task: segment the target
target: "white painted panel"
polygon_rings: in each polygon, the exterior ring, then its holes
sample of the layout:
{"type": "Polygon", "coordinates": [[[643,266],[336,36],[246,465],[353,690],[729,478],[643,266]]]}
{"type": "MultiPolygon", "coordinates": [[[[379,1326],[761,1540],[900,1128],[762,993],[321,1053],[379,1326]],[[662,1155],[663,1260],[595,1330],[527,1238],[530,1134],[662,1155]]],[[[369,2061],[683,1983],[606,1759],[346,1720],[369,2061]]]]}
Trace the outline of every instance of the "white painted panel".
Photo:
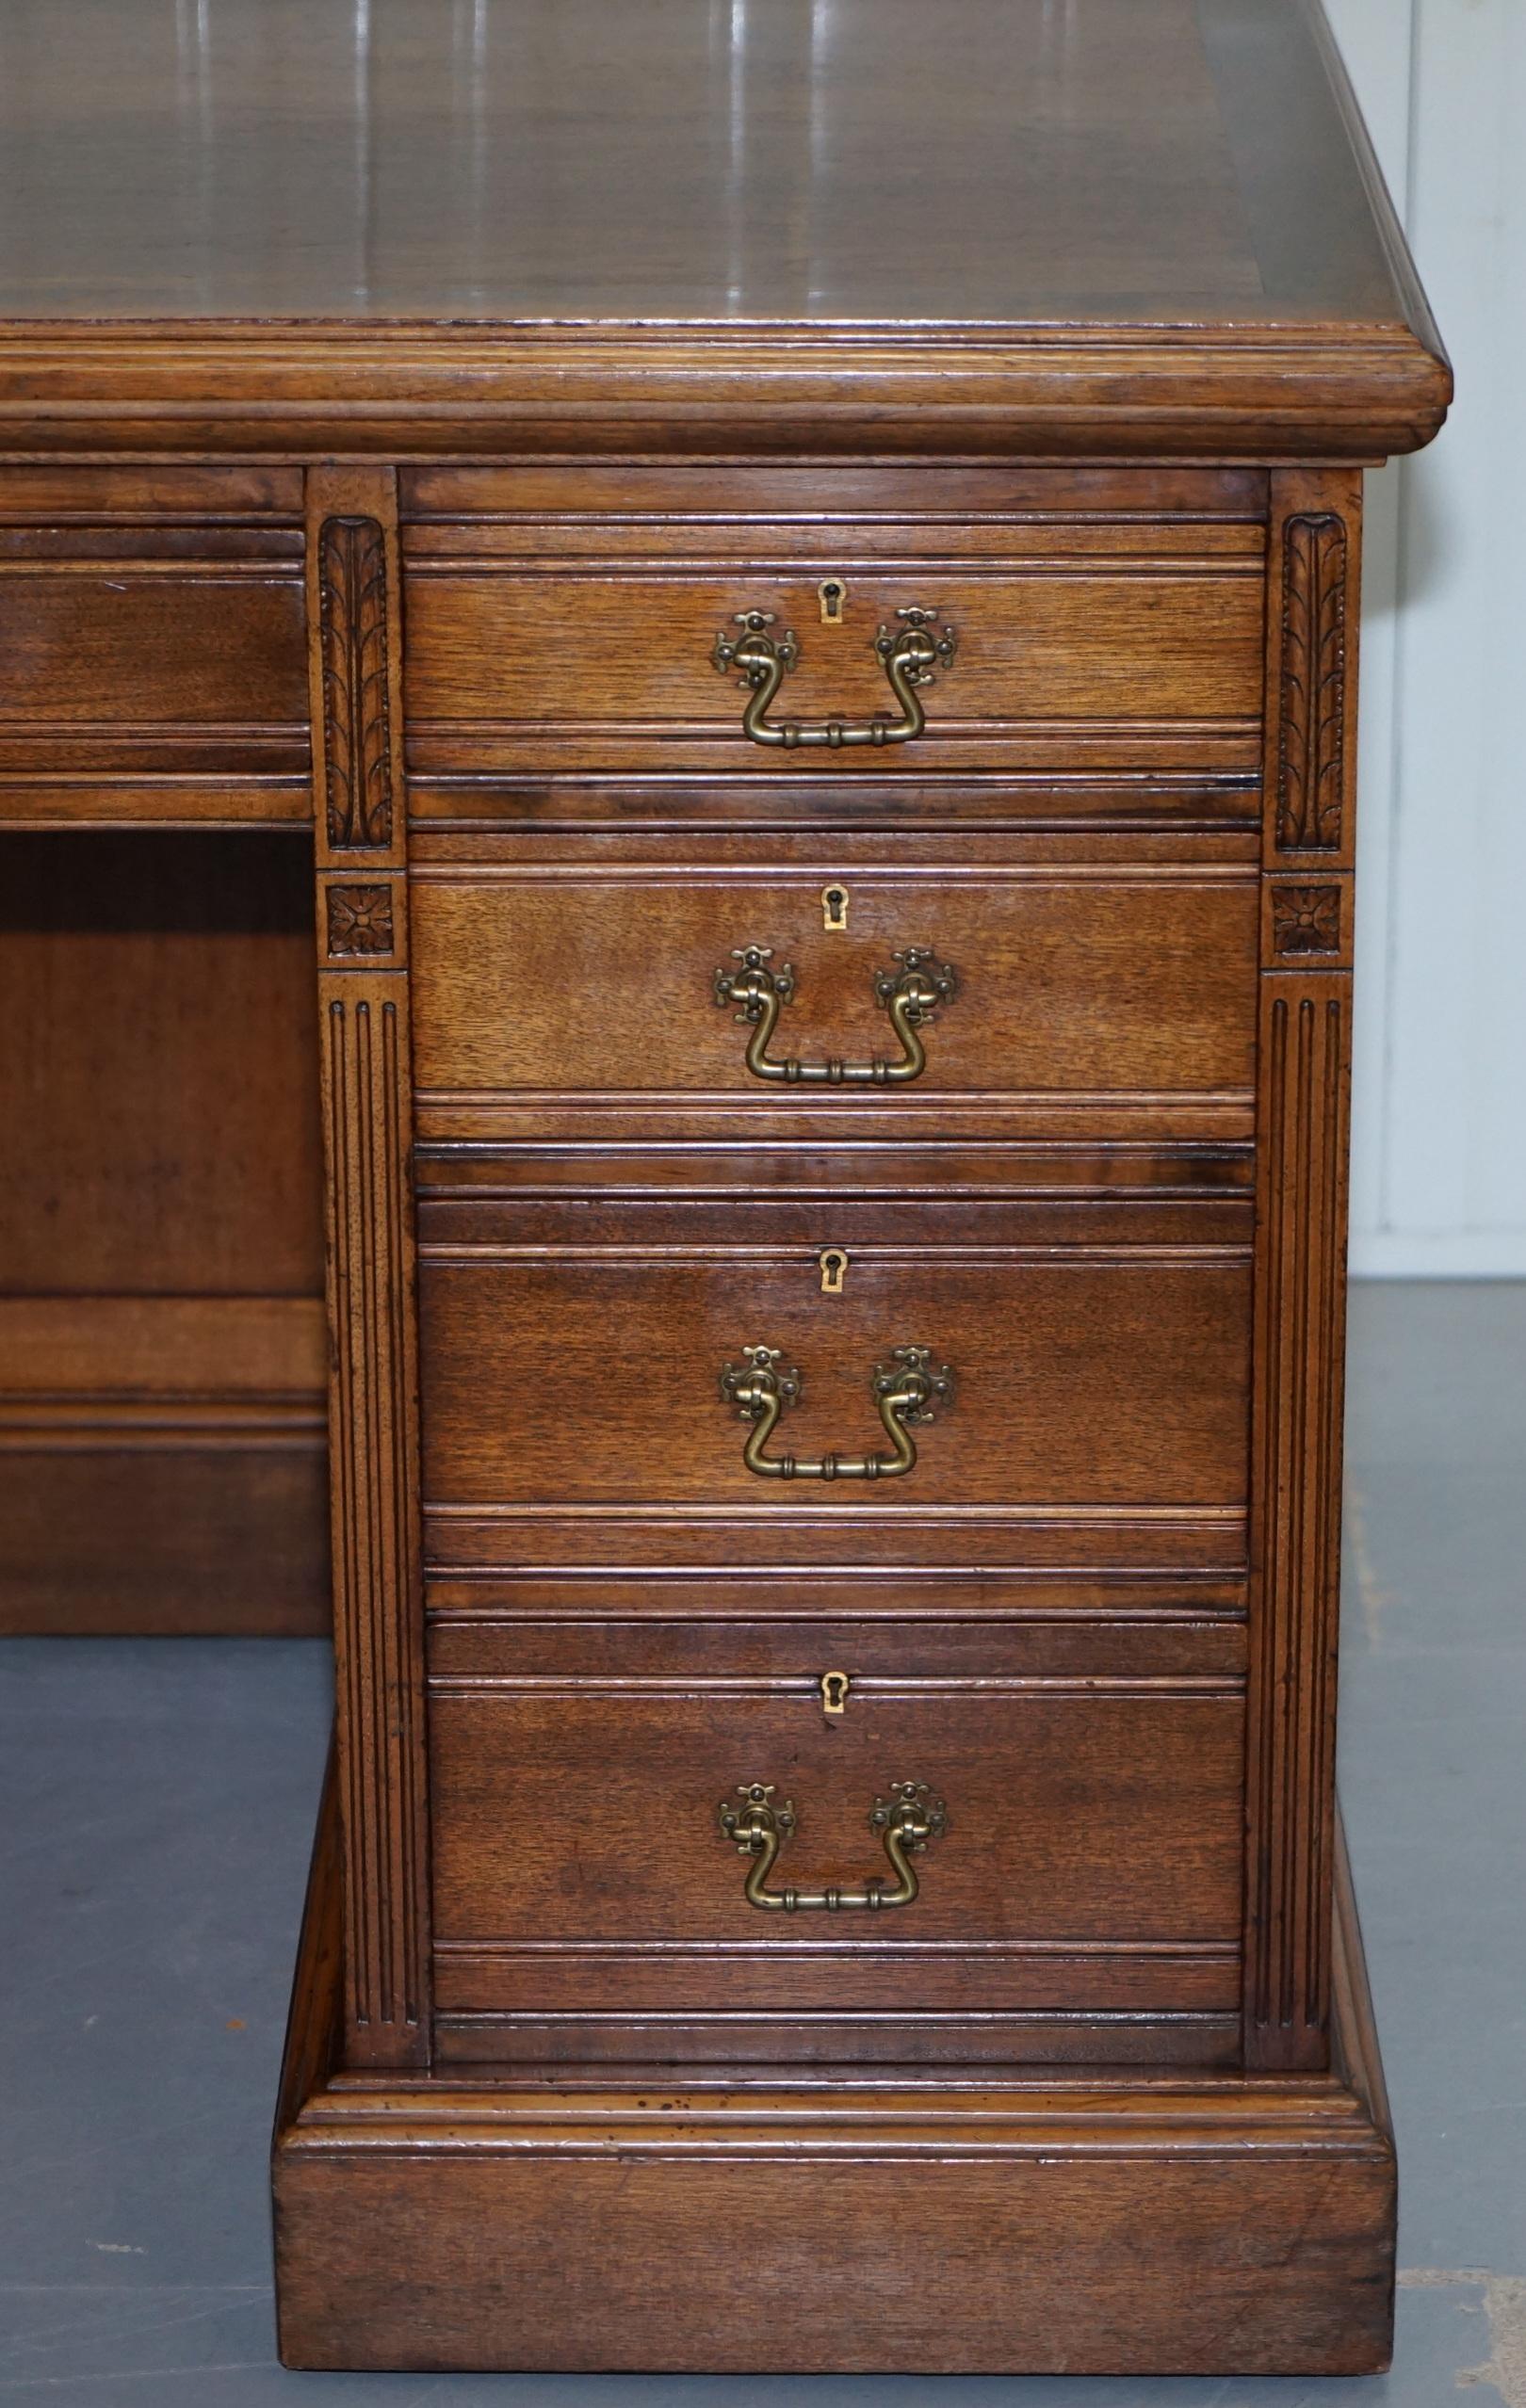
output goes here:
{"type": "Polygon", "coordinates": [[[1526,789],[1517,721],[1526,680],[1526,10],[1519,0],[1332,0],[1331,11],[1457,370],[1460,399],[1437,446],[1388,475],[1398,504],[1396,541],[1386,540],[1379,503],[1363,627],[1368,646],[1362,772],[1363,875],[1353,1267],[1390,1274],[1526,1275],[1526,789]],[[1408,73],[1407,126],[1399,92],[1408,73]]]}

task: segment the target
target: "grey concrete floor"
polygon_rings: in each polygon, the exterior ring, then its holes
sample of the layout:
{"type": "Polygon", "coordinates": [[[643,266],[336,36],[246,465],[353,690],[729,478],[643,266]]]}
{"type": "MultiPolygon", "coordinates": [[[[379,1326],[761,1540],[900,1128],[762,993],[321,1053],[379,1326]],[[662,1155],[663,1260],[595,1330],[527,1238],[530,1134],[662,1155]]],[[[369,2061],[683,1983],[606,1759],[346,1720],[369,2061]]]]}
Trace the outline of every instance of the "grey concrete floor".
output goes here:
{"type": "Polygon", "coordinates": [[[1454,2396],[1526,2408],[1526,1286],[1410,1285],[1359,1289],[1353,1315],[1342,1787],[1403,2160],[1399,2349],[1390,2376],[1360,2382],[296,2376],[274,2364],[265,2158],[293,1949],[331,1707],[324,1648],[317,1643],[11,1641],[0,1647],[0,1832],[7,1937],[0,1974],[0,2397],[158,2408],[1438,2408],[1454,2396]]]}

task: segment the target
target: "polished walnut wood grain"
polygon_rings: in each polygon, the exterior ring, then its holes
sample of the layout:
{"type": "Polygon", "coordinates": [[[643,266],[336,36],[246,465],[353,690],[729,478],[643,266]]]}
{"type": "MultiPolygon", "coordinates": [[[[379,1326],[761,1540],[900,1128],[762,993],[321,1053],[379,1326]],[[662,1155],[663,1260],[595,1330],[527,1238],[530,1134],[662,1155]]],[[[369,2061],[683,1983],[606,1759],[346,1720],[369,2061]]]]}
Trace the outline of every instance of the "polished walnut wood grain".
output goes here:
{"type": "Polygon", "coordinates": [[[569,328],[358,330],[339,321],[282,329],[261,321],[203,321],[183,335],[171,324],[0,329],[0,437],[15,447],[68,454],[108,444],[152,457],[184,449],[367,454],[642,455],[843,459],[862,450],[867,422],[880,459],[1149,459],[1166,443],[1175,458],[1372,459],[1420,447],[1438,431],[1452,395],[1452,374],[1440,353],[1403,325],[1272,332],[1248,327],[1153,331],[1119,321],[1018,330],[949,327],[831,331],[704,324],[659,331],[611,325],[569,328]]]}
{"type": "MultiPolygon", "coordinates": [[[[434,1570],[471,1579],[523,1574],[534,1580],[625,1578],[641,1571],[655,1578],[711,1581],[766,1573],[791,1586],[842,1565],[838,1551],[854,1529],[854,1506],[796,1495],[787,1517],[780,1512],[771,1491],[763,1502],[688,1507],[541,1503],[535,1507],[425,1503],[425,1558],[434,1570]]],[[[845,1568],[860,1575],[885,1561],[915,1581],[976,1579],[1000,1584],[1049,1572],[1089,1575],[1154,1573],[1219,1578],[1242,1576],[1246,1560],[1246,1514],[1243,1505],[1073,1505],[922,1508],[909,1498],[896,1507],[881,1545],[855,1553],[845,1568]]]]}
{"type": "Polygon", "coordinates": [[[1163,485],[1130,471],[879,470],[828,464],[815,471],[633,467],[619,482],[598,468],[421,471],[409,486],[403,541],[410,589],[410,760],[416,772],[560,779],[628,766],[679,774],[699,765],[740,777],[768,767],[778,814],[799,782],[823,816],[869,783],[894,791],[939,769],[1041,763],[1178,770],[1186,760],[1242,774],[1253,763],[1261,676],[1259,565],[1266,542],[1264,478],[1185,472],[1163,485]],[[929,732],[906,748],[765,755],[741,738],[736,681],[714,678],[714,637],[739,607],[770,606],[801,647],[773,715],[867,718],[889,701],[871,638],[917,593],[957,629],[958,657],[928,691],[929,732]],[[828,573],[846,587],[842,624],[822,628],[818,587],[828,573]]]}
{"type": "Polygon", "coordinates": [[[609,2089],[600,2146],[588,2139],[588,2109],[553,2090],[499,2104],[466,2092],[384,2104],[343,2098],[292,2134],[278,2162],[284,2358],[301,2368],[543,2367],[571,2370],[877,2372],[1373,2373],[1388,2366],[1392,2157],[1323,2088],[1265,2100],[1221,2092],[1204,2110],[1206,2082],[1131,2093],[1118,2077],[1082,2092],[980,2102],[944,2114],[915,2092],[879,2093],[872,2143],[849,2103],[825,2125],[808,2102],[692,2098],[691,2085],[609,2089]],[[939,2268],[934,2311],[885,2237],[914,2182],[917,2233],[939,2268]],[[738,2228],[756,2237],[722,2316],[697,2276],[738,2228]],[[356,2266],[339,2237],[350,2214],[364,2222],[370,2247],[356,2266]]]}
{"type": "Polygon", "coordinates": [[[784,1178],[752,1177],[763,1150],[731,1147],[719,1159],[681,1153],[668,1167],[674,1176],[631,1188],[630,1172],[656,1173],[648,1156],[578,1151],[527,1161],[497,1148],[414,1162],[420,1229],[426,1255],[441,1261],[553,1258],[560,1252],[681,1265],[708,1255],[764,1256],[806,1267],[817,1292],[824,1230],[848,1252],[840,1294],[823,1301],[821,1310],[841,1305],[855,1265],[937,1252],[1062,1261],[1150,1249],[1157,1259],[1218,1263],[1249,1253],[1255,1223],[1248,1162],[1209,1163],[1201,1187],[1137,1176],[1128,1156],[1115,1160],[1112,1188],[1088,1187],[1079,1166],[1057,1153],[1039,1166],[1021,1149],[994,1147],[963,1166],[933,1147],[872,1150],[869,1162],[849,1143],[812,1156],[787,1152],[784,1178]]]}
{"type": "Polygon", "coordinates": [[[739,2054],[760,2061],[795,2052],[785,2017],[793,2009],[916,2014],[939,2010],[1232,2007],[1238,1994],[1243,1703],[1234,1694],[1111,1681],[1020,1685],[991,1675],[922,1691],[915,1681],[859,1676],[839,1725],[823,1721],[811,1655],[790,1686],[726,1679],[712,1657],[687,1675],[629,1689],[613,1678],[435,1684],[430,1702],[436,1815],[435,1945],[466,1951],[440,2001],[447,2009],[722,2011],[760,2020],[736,2033],[739,2054]],[[798,1815],[771,1885],[857,1887],[885,1866],[868,1811],[892,1780],[917,1774],[949,1801],[950,1829],[917,1860],[921,1892],[913,1904],[876,1918],[762,1915],[742,1898],[745,1866],[718,1832],[717,1808],[743,1781],[774,1780],[798,1815]]]}
{"type": "Polygon", "coordinates": [[[683,1589],[657,1581],[539,1584],[526,1578],[470,1582],[434,1576],[428,1588],[430,1675],[446,1685],[515,1680],[560,1684],[586,1676],[603,1648],[625,1682],[675,1685],[706,1661],[727,1677],[806,1689],[819,1705],[819,1679],[801,1665],[878,1671],[913,1683],[989,1675],[1011,1681],[1208,1682],[1227,1689],[1244,1685],[1247,1643],[1242,1588],[1237,1583],[1079,1576],[1031,1579],[1023,1588],[855,1579],[840,1575],[768,1591],[769,1616],[758,1620],[758,1585],[736,1577],[683,1589]]]}
{"type": "Polygon", "coordinates": [[[499,1210],[526,1211],[532,1220],[576,1194],[588,1210],[590,1227],[616,1227],[679,1198],[724,1213],[770,1211],[782,1228],[801,1229],[801,1215],[827,1204],[857,1216],[867,1199],[936,1199],[962,1226],[980,1227],[999,1210],[1008,1236],[1056,1235],[1080,1207],[1096,1232],[1114,1238],[1128,1227],[1130,1207],[1147,1200],[1161,1208],[1158,1227],[1183,1236],[1192,1228],[1219,1236],[1242,1235],[1256,1182],[1252,1143],[1177,1139],[1127,1145],[1089,1138],[964,1143],[933,1131],[899,1133],[895,1148],[858,1146],[855,1122],[828,1124],[809,1143],[782,1149],[743,1137],[648,1149],[614,1132],[576,1147],[549,1136],[511,1146],[414,1142],[415,1185],[436,1233],[462,1232],[471,1217],[491,1232],[502,1226],[499,1210]]]}
{"type": "Polygon", "coordinates": [[[1253,466],[951,464],[938,460],[886,465],[869,459],[777,465],[741,456],[726,462],[627,461],[404,463],[398,473],[404,564],[441,554],[504,558],[547,555],[596,558],[625,548],[749,561],[756,555],[753,523],[768,521],[770,539],[828,567],[845,537],[877,559],[1000,557],[1016,547],[1055,546],[1057,515],[1076,551],[1240,555],[1265,550],[1268,472],[1253,466]]]}
{"type": "Polygon", "coordinates": [[[426,1244],[421,1272],[425,1399],[424,1492],[432,1506],[764,1506],[788,1526],[795,1508],[841,1504],[848,1522],[831,1544],[888,1546],[902,1509],[1058,1504],[1232,1507],[1243,1498],[1250,1293],[1247,1249],[1150,1247],[1146,1226],[1112,1254],[1054,1241],[1030,1253],[1003,1245],[946,1246],[935,1205],[888,1211],[852,1254],[841,1296],[822,1296],[818,1252],[834,1238],[829,1216],[812,1245],[773,1241],[765,1217],[735,1240],[691,1235],[677,1211],[649,1233],[650,1249],[582,1243],[575,1220],[526,1248],[469,1239],[426,1244]],[[956,1371],[956,1399],[920,1436],[915,1471],[893,1483],[759,1481],[741,1463],[745,1429],[719,1397],[719,1373],[750,1344],[776,1346],[804,1377],[802,1400],[785,1414],[771,1450],[805,1456],[886,1446],[869,1391],[870,1371],[899,1344],[927,1344],[956,1371]]]}
{"type": "Polygon", "coordinates": [[[384,2103],[343,2098],[291,2134],[277,2163],[285,2363],[311,2368],[531,2365],[573,2370],[928,2372],[1373,2373],[1388,2364],[1387,2228],[1394,2200],[1391,2157],[1325,2089],[1284,2093],[1275,2101],[1221,2093],[1204,2112],[1203,2084],[1132,2092],[1117,2077],[1085,2091],[929,2104],[917,2092],[879,2093],[873,2147],[848,2102],[830,2125],[790,2097],[711,2101],[656,2082],[608,2092],[602,2145],[590,2145],[587,2109],[554,2090],[499,2103],[467,2093],[384,2103]],[[934,2313],[885,2236],[912,2180],[917,2226],[940,2270],[934,2313]],[[757,2236],[723,2318],[695,2274],[737,2228],[757,2236]],[[349,2214],[363,2219],[371,2246],[356,2267],[338,2236],[349,2214]],[[475,2271],[485,2254],[496,2272],[486,2291],[475,2271]]]}
{"type": "MultiPolygon", "coordinates": [[[[1044,2012],[1225,2012],[1238,1984],[1243,1694],[1232,1674],[1127,1675],[1099,1649],[1088,1673],[1017,1671],[998,1629],[954,1652],[944,1634],[923,1634],[909,1663],[896,1624],[832,1631],[852,1683],[840,1717],[822,1713],[822,1642],[803,1627],[769,1675],[736,1669],[747,1628],[690,1628],[664,1672],[612,1633],[594,1665],[558,1674],[534,1641],[503,1636],[478,1671],[436,1673],[431,1685],[437,2004],[444,2014],[496,2017],[494,2054],[530,2055],[556,2019],[587,2017],[595,2049],[611,2003],[645,2028],[678,2017],[704,2057],[830,2054],[832,2015],[872,2017],[881,2027],[870,2055],[988,2054],[972,2019],[1044,2012]],[[912,1906],[877,1919],[760,1916],[741,1897],[742,1866],[716,1830],[716,1807],[742,1780],[771,1779],[794,1801],[799,1826],[783,1851],[773,1884],[858,1883],[884,1862],[867,1820],[869,1803],[912,1756],[950,1808],[950,1830],[918,1860],[922,1892],[912,1906]]],[[[567,2028],[557,2055],[576,2053],[577,2031],[567,2028]]]]}
{"type": "Polygon", "coordinates": [[[117,731],[126,743],[206,732],[282,738],[300,748],[304,732],[300,564],[176,558],[143,562],[138,541],[130,558],[0,559],[0,648],[6,662],[6,720],[20,735],[41,728],[65,753],[73,732],[117,731]]]}
{"type": "Polygon", "coordinates": [[[8,527],[31,525],[54,530],[73,525],[99,530],[181,525],[205,529],[220,524],[277,527],[300,532],[303,511],[303,477],[300,467],[254,462],[212,464],[190,461],[18,461],[8,457],[0,461],[0,518],[8,527]]]}
{"type": "Polygon", "coordinates": [[[303,822],[309,748],[302,686],[300,477],[293,471],[264,467],[18,464],[0,460],[0,624],[6,631],[4,677],[0,677],[0,826],[248,826],[303,822]]]}
{"type": "Polygon", "coordinates": [[[714,975],[750,944],[795,970],[796,994],[781,1010],[772,1056],[895,1058],[901,1048],[874,994],[874,977],[909,945],[928,946],[958,972],[958,991],[925,1028],[926,1071],[894,1098],[901,1123],[963,1104],[998,1117],[1009,1099],[1126,1107],[1133,1097],[1190,1122],[1201,1099],[1245,1099],[1253,1080],[1257,893],[1254,876],[1219,864],[1176,866],[1095,853],[1068,869],[965,852],[952,835],[920,865],[885,844],[780,861],[765,838],[718,858],[674,844],[659,853],[480,850],[476,865],[420,863],[412,883],[417,1078],[426,1106],[482,1107],[540,1096],[560,1106],[711,1107],[761,1122],[783,1113],[852,1129],[872,1114],[883,1133],[888,1101],[883,1090],[836,1093],[771,1086],[745,1070],[749,1029],[715,1002],[714,975]],[[822,891],[839,881],[850,897],[845,932],[823,929],[822,891]]]}
{"type": "MultiPolygon", "coordinates": [[[[879,781],[872,774],[834,782],[732,772],[697,778],[508,778],[470,771],[411,774],[409,799],[416,861],[469,858],[481,836],[641,831],[658,834],[725,832],[771,834],[784,858],[783,837],[802,831],[835,847],[869,831],[892,832],[898,848],[954,825],[976,840],[984,832],[1025,838],[1034,858],[1076,858],[1070,848],[1095,834],[1133,836],[1141,858],[1180,858],[1194,839],[1220,837],[1219,859],[1255,861],[1260,835],[1258,780],[1242,769],[1180,772],[1170,763],[1166,735],[1144,748],[1160,764],[1111,768],[1099,760],[966,777],[956,783],[916,776],[879,781]]],[[[1058,753],[1063,746],[1047,737],[1043,749],[1058,753]]]]}
{"type": "Polygon", "coordinates": [[[722,574],[665,560],[655,543],[610,542],[609,558],[574,576],[554,558],[526,565],[485,553],[413,552],[408,574],[407,694],[412,758],[432,771],[478,768],[503,774],[755,768],[760,756],[739,728],[747,695],[711,661],[718,629],[734,633],[737,613],[762,609],[797,636],[799,654],[772,708],[773,719],[866,721],[895,709],[872,641],[910,604],[932,607],[959,638],[955,657],[923,691],[927,730],[908,745],[797,752],[773,765],[775,774],[913,776],[1003,767],[1063,735],[1134,767],[1133,733],[1150,756],[1169,727],[1174,763],[1249,764],[1260,705],[1262,591],[1259,544],[1212,556],[1204,541],[1110,559],[1107,545],[1042,533],[1031,556],[971,563],[955,539],[941,560],[866,558],[863,533],[850,523],[802,574],[773,565],[794,548],[789,528],[749,525],[750,560],[722,574]],[[849,590],[841,625],[822,627],[817,587],[829,569],[849,590]]]}

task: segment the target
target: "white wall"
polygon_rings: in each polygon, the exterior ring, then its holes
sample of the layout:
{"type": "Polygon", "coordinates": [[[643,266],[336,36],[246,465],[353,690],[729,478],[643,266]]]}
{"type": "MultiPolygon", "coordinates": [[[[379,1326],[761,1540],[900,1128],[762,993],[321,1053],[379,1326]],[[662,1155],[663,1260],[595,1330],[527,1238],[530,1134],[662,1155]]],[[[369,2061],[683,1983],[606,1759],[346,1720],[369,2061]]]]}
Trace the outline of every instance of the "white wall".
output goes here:
{"type": "Polygon", "coordinates": [[[1526,1276],[1526,9],[1521,0],[1325,0],[1456,369],[1459,399],[1435,447],[1370,479],[1364,622],[1361,839],[1352,1262],[1358,1274],[1526,1276]]]}

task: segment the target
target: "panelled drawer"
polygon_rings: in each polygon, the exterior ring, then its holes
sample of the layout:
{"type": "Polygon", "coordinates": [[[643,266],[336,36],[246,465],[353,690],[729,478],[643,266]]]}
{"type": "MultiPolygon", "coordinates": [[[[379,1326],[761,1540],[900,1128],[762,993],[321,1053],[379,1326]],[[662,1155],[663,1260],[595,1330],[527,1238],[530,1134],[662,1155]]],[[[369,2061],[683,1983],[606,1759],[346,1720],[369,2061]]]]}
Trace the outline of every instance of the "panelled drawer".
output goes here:
{"type": "Polygon", "coordinates": [[[404,529],[409,741],[413,767],[554,776],[782,767],[790,777],[863,769],[941,774],[1054,759],[1252,767],[1261,703],[1265,505],[1258,480],[1182,479],[1179,500],[1124,477],[901,477],[877,509],[874,477],[830,470],[686,483],[682,473],[635,470],[623,477],[454,477],[413,492],[408,506],[435,505],[404,529]],[[954,640],[918,694],[927,728],[908,742],[858,740],[877,717],[891,728],[906,719],[876,641],[903,631],[914,607],[954,640]],[[765,613],[764,645],[793,639],[762,730],[791,721],[804,731],[800,743],[763,745],[741,730],[750,690],[717,648],[748,612],[765,613]]]}
{"type": "Polygon", "coordinates": [[[930,487],[926,512],[877,513],[841,484],[757,483],[748,510],[639,469],[629,485],[516,472],[416,474],[404,484],[408,750],[423,808],[409,867],[437,2048],[440,2061],[1103,2060],[1232,2065],[1240,2049],[1252,1219],[1249,1173],[1258,953],[1257,849],[1226,807],[1163,803],[1157,826],[1036,800],[1043,777],[1229,789],[1259,766],[1264,495],[1206,479],[1153,517],[1130,512],[1128,479],[1016,478],[1005,501],[930,487]],[[915,603],[957,638],[921,688],[928,724],[906,743],[850,740],[893,702],[874,635],[915,603]],[[753,607],[799,640],[750,736],[715,638],[753,607]],[[893,783],[923,800],[894,835],[883,800],[893,783]],[[896,982],[916,972],[935,991],[895,1019],[896,982]],[[823,622],[822,580],[847,588],[841,625],[823,622]],[[807,798],[771,819],[770,780],[807,798]],[[759,744],[787,717],[805,741],[759,744]]]}
{"type": "Polygon", "coordinates": [[[528,1101],[584,1113],[615,1107],[755,1115],[785,1108],[864,1119],[889,1105],[921,1113],[1056,1105],[1157,1120],[1246,1112],[1254,1075],[1258,881],[1249,865],[1142,860],[1119,847],[1060,865],[1001,857],[951,838],[899,859],[862,839],[801,862],[755,846],[747,863],[665,845],[623,860],[607,846],[552,857],[480,844],[472,862],[425,857],[411,880],[414,1067],[425,1114],[449,1114],[452,1101],[490,1112],[528,1101]],[[952,971],[954,993],[917,1017],[926,1066],[903,1080],[908,1050],[876,982],[902,977],[909,948],[924,948],[923,978],[952,971]],[[778,1009],[760,1068],[749,1069],[748,971],[763,1010],[778,1009]],[[886,1084],[868,1082],[860,1067],[877,1059],[899,1069],[886,1084]],[[826,1083],[821,1065],[847,1064],[845,1084],[826,1083]],[[804,1078],[770,1070],[789,1059],[804,1065],[804,1078]],[[834,894],[846,928],[825,926],[834,894]]]}
{"type": "Polygon", "coordinates": [[[1075,1512],[1077,1560],[1131,1560],[1155,1522],[1183,1515],[1219,1561],[1237,1562],[1243,1547],[1250,1333],[1250,1202],[1238,1196],[1194,1205],[1120,1201],[1099,1214],[1081,1205],[867,1201],[595,1204],[437,1199],[425,1192],[420,1210],[424,1488],[430,1555],[438,1562],[471,1560],[495,1523],[499,1546],[532,1562],[547,1548],[620,1549],[635,1563],[702,1543],[801,1564],[900,1562],[1024,1548],[1032,1518],[1075,1512]],[[930,1395],[926,1421],[899,1416],[917,1458],[903,1474],[813,1476],[803,1466],[831,1457],[891,1459],[899,1412],[874,1385],[904,1348],[927,1349],[927,1376],[951,1371],[952,1401],[930,1395]],[[799,1373],[762,1453],[802,1464],[793,1476],[748,1468],[742,1458],[762,1415],[745,1349],[772,1349],[775,1386],[799,1373]],[[832,1249],[847,1255],[840,1294],[822,1292],[832,1249]]]}
{"type": "Polygon", "coordinates": [[[9,526],[3,524],[8,494],[0,488],[0,775],[117,774],[298,774],[306,768],[309,747],[301,532],[271,525],[9,526]]]}
{"type": "Polygon", "coordinates": [[[436,1631],[430,1703],[437,1995],[443,2054],[541,2057],[647,2051],[751,2060],[852,2051],[880,2059],[1104,2053],[1230,2055],[1238,1994],[1243,1711],[1241,1681],[1218,1652],[1213,1670],[1138,1673],[1112,1634],[1081,1671],[1047,1672],[1031,1638],[957,1619],[933,1626],[838,1624],[809,1633],[711,1624],[606,1627],[584,1673],[569,1675],[554,1627],[531,1622],[470,1637],[436,1631]],[[895,1893],[899,1872],[870,1811],[911,1782],[927,1785],[908,1804],[930,1834],[907,1852],[918,1895],[896,1907],[757,1907],[743,1895],[754,1863],[720,1827],[722,1802],[746,1817],[750,1784],[771,1786],[766,1812],[792,1804],[795,1821],[763,1876],[764,1893],[895,1893]],[[825,1712],[820,1674],[833,1664],[852,1669],[841,1714],[825,1712]]]}

